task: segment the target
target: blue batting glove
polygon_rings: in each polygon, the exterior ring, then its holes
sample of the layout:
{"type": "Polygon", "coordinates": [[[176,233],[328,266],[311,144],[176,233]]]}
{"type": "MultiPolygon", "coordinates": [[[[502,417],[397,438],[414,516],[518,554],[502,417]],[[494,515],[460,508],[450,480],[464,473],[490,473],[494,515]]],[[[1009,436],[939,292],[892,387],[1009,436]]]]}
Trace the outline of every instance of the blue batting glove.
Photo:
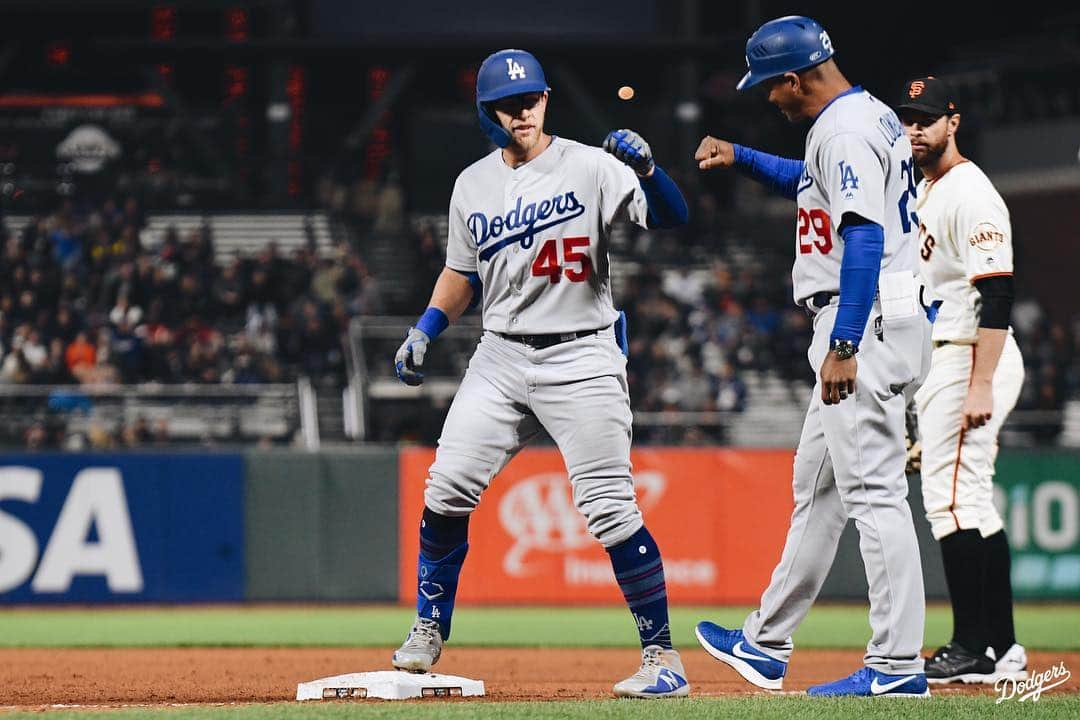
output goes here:
{"type": "Polygon", "coordinates": [[[396,373],[400,380],[411,386],[418,386],[422,384],[424,377],[423,373],[418,370],[423,365],[424,359],[430,340],[427,334],[415,328],[410,328],[405,340],[395,355],[395,365],[396,373]]]}
{"type": "Polygon", "coordinates": [[[655,165],[649,144],[636,132],[626,129],[611,131],[606,137],[602,146],[604,150],[612,154],[618,159],[633,169],[639,177],[645,177],[651,172],[655,165]]]}

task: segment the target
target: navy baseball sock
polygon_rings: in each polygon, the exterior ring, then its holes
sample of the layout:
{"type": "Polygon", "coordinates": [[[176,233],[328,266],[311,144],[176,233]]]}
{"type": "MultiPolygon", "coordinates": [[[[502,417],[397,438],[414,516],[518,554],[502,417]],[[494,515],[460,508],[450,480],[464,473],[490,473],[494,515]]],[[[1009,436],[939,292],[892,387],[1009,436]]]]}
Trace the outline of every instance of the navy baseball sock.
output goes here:
{"type": "Polygon", "coordinates": [[[988,537],[983,540],[986,554],[986,568],[984,592],[985,626],[989,632],[989,644],[994,650],[996,658],[1000,659],[1016,641],[1013,614],[1013,602],[1011,584],[1011,558],[1006,532],[1003,530],[988,537]]]}
{"type": "Polygon", "coordinates": [[[420,551],[418,559],[417,616],[434,619],[439,625],[442,638],[447,641],[450,637],[451,623],[459,575],[468,549],[467,537],[469,516],[451,517],[440,515],[425,507],[420,528],[420,551]]]}
{"type": "Polygon", "coordinates": [[[984,623],[984,599],[983,594],[985,566],[984,542],[978,530],[960,530],[940,539],[947,585],[952,607],[954,628],[952,640],[974,654],[982,654],[990,642],[984,623]]]}
{"type": "Polygon", "coordinates": [[[663,565],[659,549],[648,530],[644,526],[623,543],[607,548],[615,575],[628,606],[636,622],[642,647],[655,644],[667,649],[672,648],[663,565]]]}

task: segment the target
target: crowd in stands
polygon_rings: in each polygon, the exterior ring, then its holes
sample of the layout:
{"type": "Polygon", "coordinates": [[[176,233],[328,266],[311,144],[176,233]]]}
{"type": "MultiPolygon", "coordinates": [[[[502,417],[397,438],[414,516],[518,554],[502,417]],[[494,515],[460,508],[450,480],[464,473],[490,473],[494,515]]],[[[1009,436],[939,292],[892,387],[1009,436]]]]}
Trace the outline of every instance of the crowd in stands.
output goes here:
{"type": "Polygon", "coordinates": [[[366,266],[355,252],[341,247],[337,257],[319,258],[312,248],[300,248],[290,257],[281,257],[272,241],[253,258],[236,257],[219,265],[215,260],[213,239],[205,226],[183,238],[172,228],[161,238],[146,238],[143,216],[133,201],[121,208],[112,203],[80,213],[69,203],[52,215],[36,218],[20,231],[5,233],[0,265],[0,383],[62,383],[139,382],[249,383],[290,382],[300,374],[317,378],[344,373],[340,337],[349,316],[379,312],[378,290],[366,266]]]}
{"type": "MultiPolygon", "coordinates": [[[[812,379],[804,358],[811,331],[807,314],[785,303],[779,292],[769,289],[763,268],[755,265],[734,271],[729,263],[719,259],[706,271],[685,269],[662,272],[648,266],[628,279],[622,304],[631,329],[628,380],[634,409],[639,412],[717,412],[731,414],[742,412],[748,404],[747,373],[774,373],[791,382],[793,389],[812,379]]],[[[685,430],[661,424],[638,432],[643,441],[686,441],[685,430]]],[[[722,440],[725,421],[699,426],[691,433],[692,438],[722,440]]]]}
{"type": "Polygon", "coordinates": [[[130,200],[81,209],[68,202],[51,214],[33,218],[23,229],[0,229],[0,384],[219,383],[290,383],[300,375],[342,384],[345,373],[341,337],[350,316],[381,312],[380,295],[374,278],[358,254],[344,245],[331,257],[319,257],[310,246],[283,258],[271,241],[255,256],[216,261],[212,236],[205,226],[182,238],[172,227],[160,237],[149,237],[139,205],[130,200]]]}
{"type": "MultiPolygon", "coordinates": [[[[423,308],[444,260],[435,228],[424,226],[408,237],[415,248],[413,291],[393,305],[355,249],[343,245],[322,258],[309,246],[283,258],[271,242],[252,257],[216,258],[212,234],[204,227],[182,238],[173,228],[160,237],[149,237],[142,211],[133,200],[80,210],[69,203],[18,230],[0,233],[0,384],[175,383],[289,383],[301,375],[342,384],[345,372],[341,337],[351,316],[392,312],[417,313],[423,308]]],[[[805,357],[812,332],[809,316],[792,304],[787,269],[782,263],[713,252],[718,243],[710,240],[709,252],[683,268],[649,263],[647,257],[672,256],[652,250],[633,259],[635,269],[622,277],[619,300],[628,317],[631,337],[628,377],[634,410],[641,413],[716,413],[721,420],[705,423],[653,424],[635,431],[642,442],[724,442],[724,427],[750,404],[754,379],[768,376],[789,386],[792,401],[800,404],[814,381],[805,357]]],[[[1060,412],[1067,398],[1080,395],[1080,316],[1071,325],[1048,317],[1030,296],[1017,303],[1013,322],[1028,368],[1019,408],[1060,412]]],[[[114,442],[137,444],[165,437],[162,427],[118,428],[114,442]]],[[[1054,442],[1062,422],[1050,420],[1030,429],[1036,442],[1054,442]]],[[[47,428],[39,425],[26,438],[29,445],[47,444],[47,428]]]]}

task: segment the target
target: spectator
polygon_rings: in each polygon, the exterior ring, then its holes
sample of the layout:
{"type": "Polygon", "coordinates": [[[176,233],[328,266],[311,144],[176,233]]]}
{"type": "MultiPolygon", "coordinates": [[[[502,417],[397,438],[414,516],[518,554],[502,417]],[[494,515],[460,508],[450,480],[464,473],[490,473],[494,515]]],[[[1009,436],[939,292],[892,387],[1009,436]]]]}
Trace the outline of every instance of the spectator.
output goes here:
{"type": "Polygon", "coordinates": [[[33,374],[39,373],[45,365],[48,359],[48,351],[43,343],[39,332],[27,326],[24,337],[26,337],[22,344],[22,352],[31,373],[33,374]]]}
{"type": "Polygon", "coordinates": [[[235,258],[225,266],[215,281],[211,292],[215,314],[223,321],[229,324],[239,326],[243,321],[246,303],[244,284],[241,274],[241,263],[239,258],[235,258]]]}
{"type": "Polygon", "coordinates": [[[79,331],[74,340],[67,348],[65,352],[65,361],[67,368],[71,375],[81,382],[86,382],[85,378],[90,370],[96,366],[96,346],[88,341],[88,337],[86,331],[79,331]]]}
{"type": "Polygon", "coordinates": [[[721,368],[718,379],[718,390],[715,403],[718,410],[726,412],[741,412],[746,409],[747,395],[747,388],[735,373],[731,364],[725,363],[721,368]]]}
{"type": "Polygon", "coordinates": [[[0,367],[0,383],[13,384],[25,384],[29,382],[31,378],[31,374],[30,367],[23,354],[21,347],[15,347],[5,357],[0,367]]]}

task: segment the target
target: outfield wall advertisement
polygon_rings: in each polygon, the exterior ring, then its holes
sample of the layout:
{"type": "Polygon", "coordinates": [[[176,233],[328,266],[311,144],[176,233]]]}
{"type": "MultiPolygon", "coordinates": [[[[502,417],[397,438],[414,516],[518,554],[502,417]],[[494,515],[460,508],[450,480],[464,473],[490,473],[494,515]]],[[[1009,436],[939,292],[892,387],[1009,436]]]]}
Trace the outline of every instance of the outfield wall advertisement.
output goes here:
{"type": "MultiPolygon", "coordinates": [[[[792,507],[791,486],[793,452],[734,449],[636,449],[632,456],[639,503],[664,556],[669,596],[676,603],[756,603],[780,557],[792,507]]],[[[524,450],[492,481],[470,523],[470,546],[458,595],[464,603],[617,603],[621,600],[606,554],[587,532],[584,521],[576,509],[563,463],[556,449],[524,450]]],[[[1012,550],[1014,592],[1019,599],[1080,600],[1080,454],[1014,451],[999,456],[995,499],[1004,519],[1012,550]]],[[[411,604],[415,599],[415,566],[418,549],[417,527],[423,506],[423,483],[435,453],[429,449],[411,449],[401,452],[399,601],[411,604]]],[[[866,600],[866,583],[855,530],[850,523],[841,540],[833,570],[822,592],[821,598],[866,600]]],[[[922,513],[919,480],[912,477],[910,498],[920,542],[928,599],[947,599],[938,546],[922,513]]]]}
{"type": "Polygon", "coordinates": [[[1080,599],[1080,455],[1060,453],[1002,453],[998,460],[995,481],[995,501],[1004,519],[1012,551],[1012,576],[1015,595],[1019,598],[1060,599],[1080,599]]]}
{"type": "MultiPolygon", "coordinates": [[[[418,527],[433,449],[378,447],[331,452],[5,454],[0,456],[0,604],[264,601],[414,602],[418,527]]],[[[791,512],[792,450],[650,448],[633,451],[634,473],[640,507],[663,552],[670,599],[676,603],[756,603],[780,555],[791,512]]],[[[621,600],[606,553],[590,535],[575,505],[562,459],[553,447],[524,450],[492,481],[470,523],[470,553],[464,567],[459,597],[464,603],[618,604],[621,600]]],[[[1012,549],[1014,591],[1018,599],[1080,600],[1080,453],[1014,451],[999,456],[995,499],[1001,509],[1012,549]]],[[[821,598],[865,602],[866,590],[857,534],[848,524],[821,598]]],[[[921,508],[918,478],[912,478],[910,498],[919,536],[928,599],[946,598],[938,544],[931,538],[921,508]]]]}
{"type": "Polygon", "coordinates": [[[0,455],[0,603],[54,602],[229,601],[244,598],[243,462],[240,455],[90,454],[26,455],[0,455]]]}
{"type": "MultiPolygon", "coordinates": [[[[681,603],[748,603],[756,601],[780,555],[793,504],[790,490],[793,451],[641,449],[632,454],[639,506],[663,553],[669,598],[681,603]]],[[[495,478],[470,520],[470,548],[457,595],[462,602],[495,603],[605,603],[622,601],[605,550],[588,534],[584,520],[574,505],[565,467],[557,449],[525,449],[495,478]]],[[[423,506],[424,480],[435,453],[428,449],[407,449],[401,455],[401,539],[400,596],[403,603],[415,599],[417,529],[423,506]]]]}

